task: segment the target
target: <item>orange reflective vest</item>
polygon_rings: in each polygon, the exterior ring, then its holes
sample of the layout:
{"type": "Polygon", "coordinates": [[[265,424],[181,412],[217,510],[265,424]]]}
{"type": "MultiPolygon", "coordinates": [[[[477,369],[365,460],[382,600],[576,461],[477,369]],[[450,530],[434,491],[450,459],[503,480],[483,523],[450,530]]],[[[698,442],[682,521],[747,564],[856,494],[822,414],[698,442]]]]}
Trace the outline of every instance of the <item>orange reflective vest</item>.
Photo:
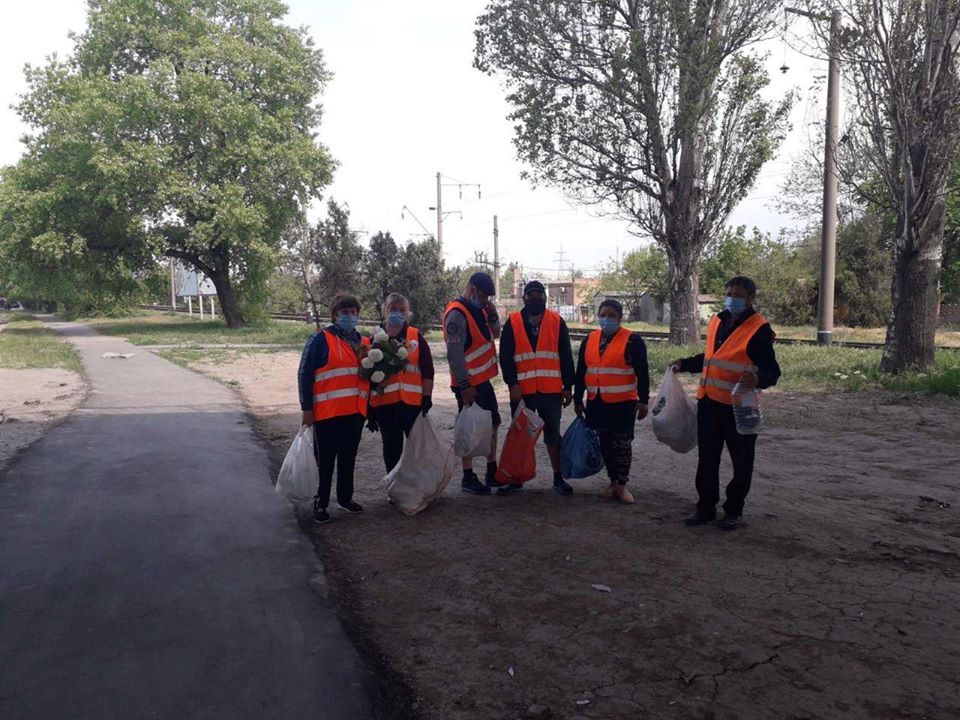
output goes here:
{"type": "Polygon", "coordinates": [[[600,349],[601,330],[596,330],[588,337],[585,358],[587,368],[585,377],[589,400],[594,400],[599,394],[604,402],[638,401],[637,378],[633,367],[625,362],[625,353],[631,331],[621,327],[601,356],[600,349]]]}
{"type": "MultiPolygon", "coordinates": [[[[444,331],[446,339],[446,319],[451,311],[458,310],[463,313],[466,319],[471,340],[471,345],[465,349],[465,356],[470,386],[476,386],[495,377],[498,373],[498,369],[495,344],[492,339],[488,339],[484,336],[469,310],[462,302],[455,300],[448,304],[445,310],[443,318],[444,331]]],[[[451,372],[451,386],[455,387],[460,384],[451,372]]]]}
{"type": "Polygon", "coordinates": [[[408,354],[404,370],[387,378],[384,385],[378,390],[371,391],[370,400],[370,406],[379,407],[400,402],[410,406],[420,407],[422,403],[423,389],[421,374],[419,364],[419,356],[420,352],[418,339],[419,333],[415,327],[408,326],[405,338],[405,344],[408,354]]]}
{"type": "Polygon", "coordinates": [[[526,332],[521,312],[513,313],[510,317],[515,344],[513,359],[516,365],[517,376],[522,395],[531,395],[538,392],[543,393],[559,394],[563,391],[559,353],[560,315],[552,311],[546,310],[540,324],[537,347],[535,351],[526,332]]]}
{"type": "Polygon", "coordinates": [[[716,339],[721,323],[719,316],[714,316],[708,326],[702,376],[697,393],[697,399],[707,397],[724,404],[732,405],[731,390],[745,372],[756,372],[757,368],[752,362],[747,353],[748,343],[758,330],[766,324],[767,320],[758,313],[754,313],[740,324],[723,342],[720,347],[716,349],[716,339]]]}
{"type": "MultiPolygon", "coordinates": [[[[362,379],[359,374],[359,359],[355,350],[349,343],[328,330],[323,330],[328,350],[328,360],[324,366],[315,370],[313,389],[313,416],[315,422],[341,416],[356,414],[366,416],[369,387],[369,381],[362,379]]],[[[366,345],[370,344],[369,338],[361,337],[361,342],[366,345]]]]}

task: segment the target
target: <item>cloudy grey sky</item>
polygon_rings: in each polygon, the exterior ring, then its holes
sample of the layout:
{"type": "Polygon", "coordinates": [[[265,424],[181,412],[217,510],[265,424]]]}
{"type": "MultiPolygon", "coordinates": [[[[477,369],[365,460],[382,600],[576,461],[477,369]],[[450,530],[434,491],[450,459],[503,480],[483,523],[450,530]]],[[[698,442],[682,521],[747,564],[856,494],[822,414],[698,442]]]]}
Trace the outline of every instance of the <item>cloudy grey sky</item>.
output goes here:
{"type": "MultiPolygon", "coordinates": [[[[474,22],[485,5],[485,0],[289,0],[289,23],[308,26],[335,77],[324,93],[325,114],[319,135],[341,164],[327,195],[350,205],[354,227],[368,231],[389,230],[402,241],[424,231],[402,208],[406,205],[431,231],[435,226],[435,175],[438,170],[453,181],[482,184],[483,200],[477,200],[474,189],[444,188],[444,209],[462,211],[463,216],[450,215],[443,226],[447,261],[461,264],[477,250],[492,252],[492,216],[499,215],[502,261],[519,260],[526,268],[556,271],[561,243],[566,262],[590,273],[607,260],[645,242],[631,235],[627,225],[573,205],[556,189],[534,189],[520,178],[521,167],[514,157],[507,106],[499,82],[472,69],[474,22]]],[[[10,105],[23,89],[23,63],[40,63],[50,52],[69,53],[68,31],[83,29],[86,3],[81,0],[34,0],[5,7],[0,39],[0,164],[14,163],[22,150],[18,140],[24,129],[10,105]]],[[[791,70],[785,77],[776,70],[785,60],[780,41],[769,44],[774,94],[796,87],[802,94],[793,116],[794,128],[777,159],[766,165],[752,194],[737,208],[731,223],[757,226],[772,232],[795,223],[771,207],[793,156],[805,145],[808,130],[805,125],[820,116],[818,93],[807,92],[813,78],[824,73],[824,64],[790,51],[787,57],[791,70]]]]}

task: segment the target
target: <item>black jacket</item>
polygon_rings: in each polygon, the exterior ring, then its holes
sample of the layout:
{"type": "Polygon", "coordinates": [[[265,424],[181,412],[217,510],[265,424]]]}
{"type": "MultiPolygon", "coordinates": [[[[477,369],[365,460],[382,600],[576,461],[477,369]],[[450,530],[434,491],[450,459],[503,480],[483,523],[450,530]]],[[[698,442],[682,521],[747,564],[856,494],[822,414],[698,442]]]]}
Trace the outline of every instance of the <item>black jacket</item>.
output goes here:
{"type": "MultiPolygon", "coordinates": [[[[747,353],[753,363],[757,366],[758,388],[764,389],[774,386],[781,375],[781,370],[776,358],[773,344],[775,335],[769,323],[758,329],[747,345],[747,353]]],[[[721,325],[717,333],[715,352],[740,324],[756,312],[752,307],[742,313],[735,320],[726,309],[719,314],[721,325]]],[[[701,353],[681,360],[681,372],[702,373],[705,355],[701,353]]]]}

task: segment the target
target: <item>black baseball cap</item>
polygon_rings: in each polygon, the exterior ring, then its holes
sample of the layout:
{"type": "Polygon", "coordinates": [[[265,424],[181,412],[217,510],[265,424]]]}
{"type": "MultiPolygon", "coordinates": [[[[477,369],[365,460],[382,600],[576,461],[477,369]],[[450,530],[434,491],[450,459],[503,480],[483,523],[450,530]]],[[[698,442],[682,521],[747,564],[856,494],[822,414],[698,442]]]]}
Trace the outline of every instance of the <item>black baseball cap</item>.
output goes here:
{"type": "Polygon", "coordinates": [[[469,279],[469,283],[473,285],[481,292],[489,296],[495,295],[495,285],[493,280],[490,275],[484,272],[475,272],[469,279]]]}

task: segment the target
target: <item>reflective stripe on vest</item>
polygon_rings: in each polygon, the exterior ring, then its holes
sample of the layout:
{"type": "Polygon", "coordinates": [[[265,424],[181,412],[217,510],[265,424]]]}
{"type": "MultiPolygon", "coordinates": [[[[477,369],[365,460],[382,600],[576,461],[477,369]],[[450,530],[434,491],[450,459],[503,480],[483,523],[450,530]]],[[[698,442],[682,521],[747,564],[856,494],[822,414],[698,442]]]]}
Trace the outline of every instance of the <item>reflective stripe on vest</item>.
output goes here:
{"type": "Polygon", "coordinates": [[[631,331],[621,327],[611,340],[604,353],[600,353],[601,330],[596,330],[588,337],[585,355],[586,369],[586,384],[590,401],[596,399],[598,392],[603,402],[616,402],[635,401],[639,400],[636,375],[632,367],[626,363],[625,354],[631,331]],[[630,383],[623,382],[629,375],[630,383]]]}
{"type": "Polygon", "coordinates": [[[698,399],[707,397],[724,404],[732,404],[731,391],[742,375],[747,372],[756,372],[757,368],[747,353],[748,344],[757,331],[767,323],[766,319],[758,313],[754,313],[734,329],[717,349],[716,340],[721,324],[720,316],[715,316],[711,319],[707,332],[703,371],[697,394],[698,399]]]}
{"type": "MultiPolygon", "coordinates": [[[[466,320],[471,340],[471,345],[465,349],[465,358],[470,386],[477,386],[495,377],[498,371],[495,342],[485,338],[468,308],[458,300],[449,303],[445,310],[443,318],[444,336],[446,341],[446,319],[451,311],[458,310],[463,314],[466,320]]],[[[450,383],[452,387],[458,386],[459,382],[451,373],[450,383]]]]}
{"type": "Polygon", "coordinates": [[[550,310],[545,310],[539,329],[538,349],[534,350],[526,331],[521,312],[512,313],[510,319],[515,345],[513,359],[516,365],[518,384],[523,395],[532,395],[536,393],[559,394],[563,391],[559,351],[560,315],[550,310]]]}
{"type": "Polygon", "coordinates": [[[371,390],[370,399],[370,406],[379,407],[400,402],[411,406],[420,407],[422,403],[423,388],[419,364],[420,349],[418,340],[419,334],[418,330],[412,326],[408,326],[404,340],[408,352],[407,363],[404,369],[398,373],[387,378],[387,384],[371,390]]]}
{"type": "MultiPolygon", "coordinates": [[[[315,370],[313,389],[313,416],[315,421],[319,421],[358,413],[366,417],[369,386],[369,382],[359,376],[359,360],[353,347],[347,342],[330,331],[323,330],[327,345],[328,357],[326,365],[315,370]]],[[[369,339],[362,337],[360,342],[369,346],[369,339]]]]}

